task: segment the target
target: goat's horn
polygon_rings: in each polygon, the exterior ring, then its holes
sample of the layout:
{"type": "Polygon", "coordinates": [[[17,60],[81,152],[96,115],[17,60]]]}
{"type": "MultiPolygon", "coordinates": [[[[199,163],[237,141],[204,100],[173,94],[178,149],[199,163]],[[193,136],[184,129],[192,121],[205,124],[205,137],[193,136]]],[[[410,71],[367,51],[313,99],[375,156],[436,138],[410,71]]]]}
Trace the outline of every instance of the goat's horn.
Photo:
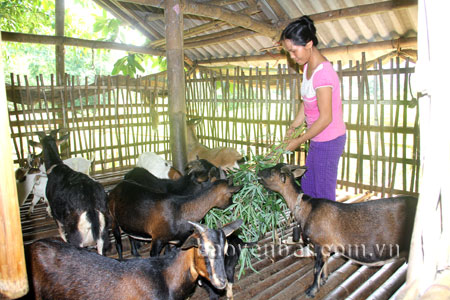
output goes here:
{"type": "Polygon", "coordinates": [[[187,222],[192,225],[201,233],[205,232],[206,231],[206,227],[203,225],[202,224],[190,221],[187,222]]]}

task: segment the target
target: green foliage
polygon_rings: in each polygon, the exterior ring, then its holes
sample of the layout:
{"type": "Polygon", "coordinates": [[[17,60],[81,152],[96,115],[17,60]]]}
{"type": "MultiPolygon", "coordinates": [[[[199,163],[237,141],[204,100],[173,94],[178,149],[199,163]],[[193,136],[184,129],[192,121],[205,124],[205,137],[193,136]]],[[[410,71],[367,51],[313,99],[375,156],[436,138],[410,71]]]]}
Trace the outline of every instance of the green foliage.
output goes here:
{"type": "Polygon", "coordinates": [[[128,54],[128,55],[124,57],[119,59],[114,65],[114,67],[112,71],[112,75],[116,75],[120,73],[133,77],[136,75],[137,70],[142,71],[140,72],[145,72],[145,70],[142,66],[141,63],[142,63],[144,59],[144,55],[142,54],[128,54]]]}
{"type": "Polygon", "coordinates": [[[48,34],[54,31],[54,1],[46,0],[4,0],[0,2],[0,26],[1,30],[5,31],[29,33],[40,34],[48,34]]]}
{"type": "Polygon", "coordinates": [[[119,36],[121,22],[117,19],[111,19],[107,17],[107,14],[105,10],[103,10],[103,14],[100,16],[94,16],[96,21],[95,22],[93,28],[94,32],[101,32],[103,37],[101,40],[109,41],[113,42],[117,40],[119,36]]]}
{"type": "MultiPolygon", "coordinates": [[[[249,242],[253,241],[257,241],[268,232],[272,232],[272,237],[274,241],[278,240],[276,234],[279,229],[284,229],[288,223],[288,217],[285,213],[288,209],[285,201],[280,195],[268,191],[259,183],[257,174],[261,170],[273,166],[283,159],[283,155],[288,153],[285,149],[287,145],[287,140],[271,147],[270,151],[267,155],[259,156],[254,155],[252,160],[246,162],[240,165],[239,169],[232,171],[228,176],[233,179],[233,184],[243,186],[241,190],[233,196],[233,204],[224,210],[216,209],[211,210],[205,217],[204,221],[209,228],[216,228],[240,218],[244,221],[239,236],[242,240],[249,242]]],[[[255,249],[243,249],[240,259],[240,265],[239,278],[246,267],[252,268],[252,257],[259,257],[255,249]]],[[[305,128],[303,126],[296,129],[291,138],[295,138],[304,132],[305,128]]]]}
{"type": "Polygon", "coordinates": [[[151,56],[150,59],[152,65],[150,66],[158,72],[159,72],[167,70],[167,61],[166,57],[158,56],[151,56]]]}

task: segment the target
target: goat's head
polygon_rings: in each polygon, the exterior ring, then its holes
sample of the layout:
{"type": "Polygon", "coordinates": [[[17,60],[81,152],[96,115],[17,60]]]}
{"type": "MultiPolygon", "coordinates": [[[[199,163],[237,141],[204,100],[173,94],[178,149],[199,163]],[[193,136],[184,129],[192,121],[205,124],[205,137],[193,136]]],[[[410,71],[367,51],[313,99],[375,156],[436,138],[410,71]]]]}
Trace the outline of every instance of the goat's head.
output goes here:
{"type": "Polygon", "coordinates": [[[218,179],[226,179],[226,175],[224,171],[219,167],[214,166],[214,165],[205,159],[196,159],[198,160],[191,161],[186,165],[185,169],[185,173],[192,175],[194,180],[200,183],[207,181],[215,182],[218,179]]]}
{"type": "Polygon", "coordinates": [[[223,209],[227,208],[228,206],[232,204],[232,198],[234,194],[241,190],[243,186],[233,186],[232,183],[226,180],[218,180],[214,182],[213,193],[212,198],[214,198],[214,206],[223,209]]]}
{"type": "Polygon", "coordinates": [[[306,170],[305,168],[297,166],[288,165],[284,163],[279,163],[272,167],[264,169],[258,172],[259,181],[264,187],[268,189],[277,192],[281,192],[288,182],[290,184],[294,181],[294,177],[300,177],[306,170]]]}
{"type": "Polygon", "coordinates": [[[227,282],[227,278],[224,263],[224,257],[227,250],[227,244],[226,237],[230,235],[242,225],[243,221],[239,219],[227,225],[218,230],[210,229],[198,223],[193,222],[189,222],[195,229],[193,234],[187,238],[181,247],[182,250],[186,250],[195,247],[194,262],[194,268],[199,275],[210,281],[213,286],[219,289],[224,289],[227,282]]]}
{"type": "Polygon", "coordinates": [[[52,130],[49,135],[46,135],[45,132],[39,132],[35,133],[38,135],[40,141],[36,142],[31,140],[28,141],[28,144],[33,147],[38,147],[42,149],[44,149],[44,147],[49,147],[53,149],[53,150],[57,152],[57,148],[58,146],[69,138],[69,134],[67,134],[63,136],[58,139],[57,136],[58,131],[59,133],[59,129],[55,129],[57,130],[52,130]]]}

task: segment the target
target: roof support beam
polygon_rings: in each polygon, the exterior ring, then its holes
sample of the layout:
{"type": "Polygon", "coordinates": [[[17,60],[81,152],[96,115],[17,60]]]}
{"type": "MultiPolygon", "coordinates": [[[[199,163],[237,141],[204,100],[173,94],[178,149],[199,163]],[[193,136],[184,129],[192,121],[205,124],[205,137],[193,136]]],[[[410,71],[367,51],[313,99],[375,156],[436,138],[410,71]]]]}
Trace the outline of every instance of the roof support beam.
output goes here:
{"type": "MultiPolygon", "coordinates": [[[[269,24],[252,19],[251,17],[245,14],[239,13],[226,8],[215,5],[206,4],[193,2],[194,1],[185,0],[183,3],[183,10],[184,14],[189,14],[201,16],[224,21],[230,24],[252,30],[270,38],[275,38],[278,34],[278,30],[269,24]]],[[[128,2],[142,5],[155,6],[160,7],[161,1],[159,0],[124,0],[121,2],[128,2]]]]}
{"type": "Polygon", "coordinates": [[[98,49],[110,49],[126,51],[153,55],[160,56],[165,56],[166,52],[164,51],[152,49],[151,48],[111,42],[97,41],[73,38],[68,37],[54,36],[41,35],[17,33],[1,31],[3,41],[12,42],[28,43],[32,43],[52,45],[60,45],[82,47],[98,49]]]}
{"type": "MultiPolygon", "coordinates": [[[[324,48],[320,49],[322,54],[325,56],[332,55],[337,55],[341,53],[346,53],[364,52],[370,50],[384,50],[404,48],[408,48],[417,47],[417,40],[416,36],[411,38],[401,38],[393,40],[360,44],[355,45],[343,46],[328,48],[324,48]]],[[[258,61],[267,60],[277,60],[286,59],[286,54],[276,53],[278,54],[267,53],[267,54],[252,56],[247,56],[224,58],[204,60],[195,61],[200,65],[210,64],[225,63],[232,63],[245,61],[246,62],[258,61]]]]}

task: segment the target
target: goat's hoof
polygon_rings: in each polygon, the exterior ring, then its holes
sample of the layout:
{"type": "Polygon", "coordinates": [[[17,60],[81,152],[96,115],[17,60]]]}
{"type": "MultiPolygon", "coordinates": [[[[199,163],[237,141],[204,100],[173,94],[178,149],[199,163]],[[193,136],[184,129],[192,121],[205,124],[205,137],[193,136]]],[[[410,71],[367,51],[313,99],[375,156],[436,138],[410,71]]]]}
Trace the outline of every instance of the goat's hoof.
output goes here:
{"type": "Polygon", "coordinates": [[[317,292],[317,288],[315,286],[311,286],[306,290],[305,294],[306,292],[306,295],[310,298],[314,298],[317,292]]]}
{"type": "Polygon", "coordinates": [[[324,278],[322,278],[320,282],[320,286],[321,286],[325,285],[326,281],[327,281],[328,277],[324,278]]]}

